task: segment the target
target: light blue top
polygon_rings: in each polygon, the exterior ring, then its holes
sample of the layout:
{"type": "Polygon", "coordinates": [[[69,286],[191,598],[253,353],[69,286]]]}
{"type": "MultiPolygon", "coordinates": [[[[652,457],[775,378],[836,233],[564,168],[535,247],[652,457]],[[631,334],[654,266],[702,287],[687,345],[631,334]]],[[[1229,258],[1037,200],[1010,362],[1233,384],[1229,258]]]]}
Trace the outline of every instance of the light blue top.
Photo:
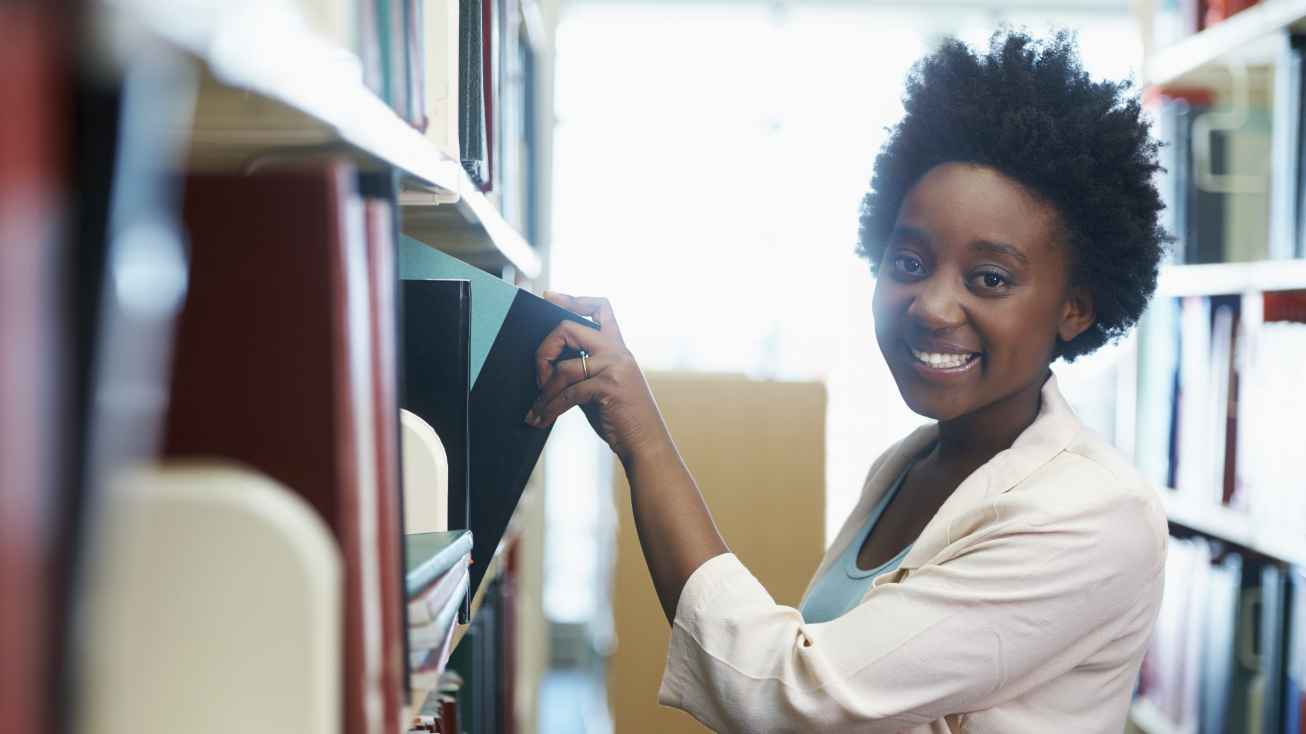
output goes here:
{"type": "Polygon", "coordinates": [[[864,526],[838,559],[834,561],[814,584],[810,592],[801,605],[800,612],[807,623],[821,623],[830,621],[848,612],[861,601],[871,583],[876,576],[896,569],[913,546],[909,543],[900,552],[880,566],[867,570],[860,569],[857,565],[857,557],[862,546],[885,509],[900,490],[909,469],[910,464],[898,477],[870,512],[864,526]]]}

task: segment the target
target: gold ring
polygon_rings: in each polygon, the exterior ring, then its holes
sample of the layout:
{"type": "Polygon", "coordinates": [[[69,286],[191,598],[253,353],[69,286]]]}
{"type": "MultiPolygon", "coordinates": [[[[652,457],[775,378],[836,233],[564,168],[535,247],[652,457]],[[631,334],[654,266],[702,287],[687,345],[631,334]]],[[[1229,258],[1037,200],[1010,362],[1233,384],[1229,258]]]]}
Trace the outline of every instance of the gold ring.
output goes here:
{"type": "Polygon", "coordinates": [[[588,364],[588,353],[582,349],[579,354],[585,379],[590,379],[590,372],[588,364]]]}

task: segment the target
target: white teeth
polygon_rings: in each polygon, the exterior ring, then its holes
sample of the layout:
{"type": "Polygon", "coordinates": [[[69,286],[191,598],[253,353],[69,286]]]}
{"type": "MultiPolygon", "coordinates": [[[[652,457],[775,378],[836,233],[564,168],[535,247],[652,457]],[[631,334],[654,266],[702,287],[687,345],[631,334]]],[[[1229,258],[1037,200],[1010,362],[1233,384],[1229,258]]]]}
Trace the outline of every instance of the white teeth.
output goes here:
{"type": "Polygon", "coordinates": [[[930,353],[918,351],[913,349],[912,353],[917,360],[936,368],[944,369],[957,368],[963,366],[972,360],[975,355],[971,354],[939,353],[930,353]]]}

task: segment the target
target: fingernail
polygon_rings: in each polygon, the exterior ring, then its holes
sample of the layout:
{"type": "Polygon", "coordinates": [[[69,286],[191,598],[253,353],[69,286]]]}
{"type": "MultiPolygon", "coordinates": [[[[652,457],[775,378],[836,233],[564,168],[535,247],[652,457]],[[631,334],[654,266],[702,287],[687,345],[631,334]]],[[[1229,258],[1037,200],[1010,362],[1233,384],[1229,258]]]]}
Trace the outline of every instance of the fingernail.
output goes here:
{"type": "Polygon", "coordinates": [[[525,422],[530,425],[535,426],[540,422],[538,417],[532,409],[526,414],[525,418],[525,422]]]}

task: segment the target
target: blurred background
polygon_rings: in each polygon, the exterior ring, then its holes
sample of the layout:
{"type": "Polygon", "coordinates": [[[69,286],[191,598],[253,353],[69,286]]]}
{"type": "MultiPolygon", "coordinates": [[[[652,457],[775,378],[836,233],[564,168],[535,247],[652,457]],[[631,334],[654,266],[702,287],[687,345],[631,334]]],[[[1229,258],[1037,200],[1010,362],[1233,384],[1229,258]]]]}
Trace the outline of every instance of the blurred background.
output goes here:
{"type": "Polygon", "coordinates": [[[90,0],[0,5],[0,449],[0,684],[0,718],[16,732],[292,731],[653,732],[701,730],[689,716],[655,705],[669,635],[640,554],[620,466],[576,410],[560,419],[527,481],[491,487],[465,467],[522,443],[508,427],[478,428],[478,407],[511,387],[450,378],[414,361],[414,339],[438,339],[464,379],[486,326],[481,288],[446,310],[426,311],[410,287],[437,252],[509,286],[608,298],[730,546],[781,603],[796,605],[811,573],[858,496],[870,461],[924,420],[904,406],[874,342],[869,265],[855,255],[858,208],[913,63],[951,35],[981,48],[1000,27],[1075,31],[1090,76],[1134,80],[1163,147],[1165,226],[1177,237],[1155,300],[1134,334],[1055,372],[1079,417],[1133,458],[1163,495],[1172,524],[1166,598],[1127,726],[1138,732],[1306,733],[1306,445],[1295,427],[1306,412],[1306,199],[1302,179],[1304,0],[832,0],[807,2],[584,0],[90,0]],[[500,509],[506,522],[466,592],[446,566],[415,582],[414,532],[457,531],[466,504],[500,509]],[[464,435],[454,435],[416,406],[423,389],[459,406],[464,435]],[[429,525],[412,525],[429,503],[439,506],[429,525]]]}

